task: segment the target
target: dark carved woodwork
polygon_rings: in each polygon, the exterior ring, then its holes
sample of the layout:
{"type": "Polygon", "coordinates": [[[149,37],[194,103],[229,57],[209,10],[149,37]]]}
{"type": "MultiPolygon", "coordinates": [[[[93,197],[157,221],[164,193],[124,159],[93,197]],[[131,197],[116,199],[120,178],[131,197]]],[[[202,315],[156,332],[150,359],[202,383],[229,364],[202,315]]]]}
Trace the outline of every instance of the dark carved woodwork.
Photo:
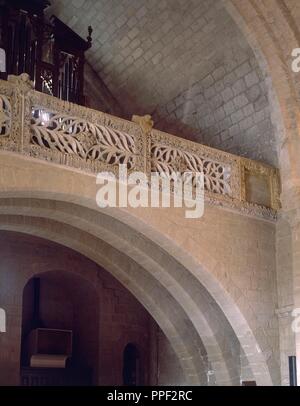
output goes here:
{"type": "Polygon", "coordinates": [[[92,385],[92,369],[84,368],[76,366],[71,366],[65,369],[47,368],[38,368],[22,367],[20,371],[20,385],[23,386],[86,386],[92,385]]]}
{"type": "Polygon", "coordinates": [[[84,40],[56,17],[52,16],[48,22],[44,15],[44,8],[48,5],[48,1],[38,0],[32,1],[12,0],[6,1],[0,0],[0,46],[6,51],[6,75],[1,75],[2,79],[9,74],[19,75],[24,72],[28,73],[34,83],[35,89],[78,104],[84,104],[83,87],[83,74],[85,59],[85,51],[91,47],[91,37],[92,29],[88,26],[88,38],[84,40]]]}

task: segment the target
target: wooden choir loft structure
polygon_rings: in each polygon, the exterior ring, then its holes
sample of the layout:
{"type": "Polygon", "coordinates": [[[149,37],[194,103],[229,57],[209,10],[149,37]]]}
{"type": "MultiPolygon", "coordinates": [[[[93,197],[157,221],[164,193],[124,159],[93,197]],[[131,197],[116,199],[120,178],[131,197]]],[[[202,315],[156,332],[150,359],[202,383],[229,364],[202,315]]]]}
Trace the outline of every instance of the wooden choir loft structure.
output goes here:
{"type": "Polygon", "coordinates": [[[50,3],[46,0],[0,0],[0,45],[5,61],[2,60],[1,78],[5,80],[8,74],[18,75],[25,72],[29,74],[36,90],[43,92],[74,103],[84,105],[84,83],[83,78],[85,58],[85,53],[91,46],[92,39],[91,37],[92,29],[89,25],[87,40],[83,39],[54,15],[48,20],[43,12],[50,3]]]}

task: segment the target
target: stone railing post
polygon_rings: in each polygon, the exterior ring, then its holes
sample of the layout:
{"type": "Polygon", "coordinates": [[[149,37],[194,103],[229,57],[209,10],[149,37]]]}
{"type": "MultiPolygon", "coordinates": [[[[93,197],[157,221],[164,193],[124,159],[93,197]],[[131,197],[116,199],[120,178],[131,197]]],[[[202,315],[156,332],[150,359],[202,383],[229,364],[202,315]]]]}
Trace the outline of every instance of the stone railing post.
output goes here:
{"type": "Polygon", "coordinates": [[[142,132],[142,136],[143,140],[142,139],[144,154],[144,165],[143,172],[149,176],[151,172],[151,136],[152,130],[154,123],[150,115],[139,116],[137,115],[133,115],[132,117],[132,121],[140,126],[142,132]]]}
{"type": "Polygon", "coordinates": [[[28,95],[31,90],[34,89],[34,85],[27,73],[23,73],[19,76],[11,75],[8,76],[8,83],[13,85],[13,92],[16,98],[17,106],[18,106],[17,115],[12,114],[12,120],[18,127],[19,132],[18,137],[18,144],[20,152],[23,153],[24,149],[25,137],[26,127],[28,131],[30,127],[31,113],[30,107],[27,102],[28,100],[28,95]]]}

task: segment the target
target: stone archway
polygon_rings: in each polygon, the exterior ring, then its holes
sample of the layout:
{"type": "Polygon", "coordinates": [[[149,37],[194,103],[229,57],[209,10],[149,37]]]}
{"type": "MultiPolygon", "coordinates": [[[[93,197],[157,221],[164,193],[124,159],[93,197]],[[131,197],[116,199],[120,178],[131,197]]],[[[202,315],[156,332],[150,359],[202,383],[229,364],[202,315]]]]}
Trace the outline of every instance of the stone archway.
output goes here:
{"type": "MultiPolygon", "coordinates": [[[[273,364],[269,356],[269,367],[265,360],[265,356],[242,313],[217,280],[199,264],[198,260],[185,252],[187,248],[181,248],[153,227],[155,223],[147,225],[146,220],[138,213],[139,217],[119,210],[110,212],[106,216],[99,212],[93,214],[87,203],[74,204],[77,198],[73,193],[66,197],[69,203],[61,201],[60,186],[54,182],[53,187],[58,186],[56,196],[60,195],[60,200],[49,200],[54,194],[44,191],[21,191],[11,190],[1,196],[24,196],[22,199],[4,198],[1,203],[1,213],[5,214],[1,220],[2,228],[31,233],[59,242],[75,249],[99,263],[116,276],[144,305],[156,320],[171,342],[180,360],[189,382],[207,384],[206,372],[214,369],[217,383],[222,384],[239,383],[238,368],[228,342],[234,340],[241,345],[255,378],[259,384],[270,384],[277,381],[276,372],[271,380],[270,374],[273,364]],[[119,263],[115,263],[107,257],[99,254],[99,246],[119,263]],[[222,344],[224,337],[220,336],[220,330],[231,332],[222,344]],[[126,257],[131,258],[125,271],[120,263],[127,261],[126,257]],[[167,301],[165,305],[157,307],[159,301],[167,301]],[[209,318],[207,314],[214,314],[217,318],[209,318]],[[32,199],[24,199],[27,195],[32,199]]],[[[83,185],[77,173],[79,185],[83,185]]],[[[72,185],[68,180],[65,184],[72,185]]],[[[92,177],[83,175],[87,179],[92,177]]],[[[269,351],[267,346],[264,351],[269,351]]]]}
{"type": "MultiPolygon", "coordinates": [[[[47,253],[47,244],[39,245],[39,240],[35,239],[33,245],[36,249],[36,258],[31,265],[27,263],[26,255],[30,254],[31,241],[24,239],[20,242],[18,233],[13,238],[8,236],[9,241],[16,241],[16,247],[21,247],[21,253],[17,252],[24,261],[18,273],[22,279],[26,282],[22,289],[22,305],[20,373],[22,386],[24,380],[28,383],[32,380],[47,381],[47,373],[39,377],[39,371],[36,376],[32,377],[32,370],[29,371],[32,343],[30,336],[34,330],[39,328],[53,330],[58,334],[62,331],[71,333],[72,338],[67,340],[62,336],[58,339],[54,339],[54,348],[50,346],[46,338],[46,346],[52,355],[54,351],[63,351],[64,345],[69,357],[67,366],[70,372],[63,377],[57,377],[59,382],[61,378],[63,383],[70,379],[73,384],[97,385],[99,378],[99,298],[99,292],[93,283],[92,272],[87,272],[86,278],[79,273],[80,267],[74,268],[74,261],[66,259],[58,247],[57,252],[59,259],[53,262],[55,268],[51,270],[51,262],[46,261],[47,253]],[[22,243],[29,248],[28,252],[22,255],[22,243]],[[46,253],[40,252],[42,246],[46,253]],[[58,263],[64,258],[64,263],[58,263]],[[22,266],[28,268],[23,271],[22,266]]],[[[55,378],[55,372],[51,375],[48,370],[49,378],[55,378]]]]}
{"type": "MultiPolygon", "coordinates": [[[[290,52],[292,48],[299,46],[299,34],[289,8],[294,4],[289,2],[250,0],[243,4],[238,0],[224,0],[224,3],[252,47],[263,70],[268,76],[270,98],[273,102],[272,107],[273,121],[277,129],[278,151],[282,182],[282,199],[283,210],[280,216],[287,218],[292,228],[291,233],[295,251],[298,245],[297,238],[299,219],[300,160],[298,159],[300,150],[299,131],[299,94],[300,78],[289,69],[291,59],[290,52]]],[[[178,262],[187,270],[171,289],[170,280],[164,278],[158,283],[171,291],[171,296],[186,295],[182,315],[183,319],[187,314],[192,326],[199,326],[195,330],[195,338],[203,326],[206,328],[207,336],[215,339],[206,343],[203,337],[204,348],[208,347],[210,342],[219,347],[218,357],[224,352],[215,338],[213,323],[200,318],[204,316],[197,312],[200,301],[189,302],[192,290],[186,290],[192,280],[200,282],[223,313],[244,348],[250,364],[254,369],[258,358],[259,369],[255,369],[254,374],[264,376],[260,382],[271,382],[268,376],[270,370],[274,374],[276,367],[271,346],[263,327],[254,321],[255,313],[246,302],[246,297],[229,286],[233,279],[226,271],[218,273],[218,268],[222,268],[222,264],[213,256],[211,251],[203,254],[197,245],[201,239],[194,239],[189,232],[182,236],[176,229],[180,225],[172,214],[160,224],[161,218],[150,211],[134,214],[125,210],[108,213],[110,217],[126,224],[144,236],[170,254],[168,260],[172,259],[171,264],[176,270],[178,262]],[[240,331],[250,334],[246,340],[240,331]]],[[[79,214],[83,208],[95,209],[90,197],[94,195],[94,190],[87,181],[91,176],[76,173],[76,179],[69,170],[70,177],[59,178],[64,169],[38,163],[33,170],[31,161],[24,159],[23,164],[15,167],[16,172],[9,170],[9,154],[4,163],[2,184],[5,198],[11,197],[30,198],[36,199],[29,202],[2,200],[2,213],[10,215],[9,220],[3,219],[4,227],[16,227],[19,231],[21,226],[28,227],[28,232],[43,233],[42,219],[54,228],[53,239],[59,239],[59,228],[64,229],[66,225],[76,224],[81,231],[98,238],[100,231],[99,224],[95,225],[88,213],[85,219],[79,214]],[[70,214],[65,204],[73,200],[75,213],[70,214]],[[48,207],[42,199],[52,199],[48,207]],[[47,177],[47,185],[43,184],[43,175],[47,177]],[[70,182],[65,191],[66,180],[70,182]],[[80,208],[75,209],[76,203],[80,208]]],[[[121,252],[129,251],[132,262],[140,261],[143,270],[146,262],[147,273],[151,267],[154,276],[166,266],[165,262],[158,264],[153,255],[149,262],[141,253],[148,243],[141,239],[145,246],[134,250],[118,238],[114,241],[121,245],[121,252]]],[[[225,380],[235,378],[235,372],[230,372],[230,362],[225,361],[225,380]]],[[[91,254],[94,250],[82,246],[77,240],[78,248],[91,254]]],[[[294,306],[299,305],[299,292],[294,291],[294,306]]],[[[115,237],[109,232],[105,237],[110,244],[115,237]]],[[[186,367],[192,369],[191,377],[197,369],[196,365],[186,367]]],[[[292,269],[294,280],[298,277],[297,269],[292,269]]],[[[133,284],[132,288],[143,294],[139,286],[133,284]]],[[[74,241],[70,232],[68,244],[72,245],[74,241]]],[[[272,376],[274,382],[279,382],[278,377],[272,376]]],[[[295,265],[299,259],[296,254],[294,260],[295,265]]],[[[125,283],[130,282],[124,273],[125,283]]],[[[216,361],[212,355],[209,362],[216,361]]],[[[194,227],[195,233],[200,231],[194,227]]],[[[199,288],[197,283],[195,291],[199,288]]],[[[134,236],[132,241],[137,241],[134,236]]]]}
{"type": "MultiPolygon", "coordinates": [[[[43,222],[39,224],[40,218],[15,216],[8,216],[6,220],[1,219],[2,229],[23,232],[52,240],[63,244],[78,251],[104,266],[138,298],[158,323],[170,341],[176,353],[179,358],[187,380],[191,384],[197,384],[206,385],[207,371],[214,372],[216,385],[239,384],[239,376],[236,375],[238,366],[233,363],[240,360],[230,358],[230,354],[226,353],[218,342],[218,338],[213,331],[209,329],[209,323],[205,318],[207,314],[201,314],[198,307],[199,317],[187,314],[180,309],[181,305],[168,296],[166,291],[160,289],[157,295],[152,294],[158,287],[152,282],[150,277],[146,275],[138,281],[137,272],[141,275],[142,270],[140,266],[135,272],[125,272],[121,269],[125,262],[124,256],[120,255],[120,262],[114,270],[108,258],[102,258],[103,262],[99,262],[99,256],[82,247],[80,243],[74,241],[75,231],[72,227],[69,232],[73,236],[61,239],[59,235],[65,233],[63,224],[47,221],[52,227],[48,229],[43,222]],[[145,285],[145,278],[149,286],[139,286],[145,285]],[[148,288],[151,293],[146,296],[148,288]],[[201,337],[198,335],[202,327],[201,337]],[[198,329],[194,327],[198,322],[198,329]],[[190,321],[185,319],[190,316],[190,321]]],[[[240,327],[240,334],[239,338],[241,346],[245,349],[248,362],[258,383],[265,384],[270,384],[267,368],[263,366],[263,362],[252,352],[258,347],[246,325],[240,327]]],[[[225,319],[219,327],[226,333],[224,337],[231,341],[236,340],[234,333],[227,337],[228,326],[225,319]]],[[[109,246],[104,244],[104,250],[116,258],[117,252],[113,250],[109,251],[109,246]]],[[[88,239],[88,235],[84,235],[80,231],[78,238],[88,239]]],[[[183,293],[175,291],[177,295],[183,293]]],[[[211,311],[210,306],[206,311],[211,311]]],[[[181,296],[178,300],[184,300],[181,296]]],[[[194,291],[198,290],[194,286],[194,291]]]]}

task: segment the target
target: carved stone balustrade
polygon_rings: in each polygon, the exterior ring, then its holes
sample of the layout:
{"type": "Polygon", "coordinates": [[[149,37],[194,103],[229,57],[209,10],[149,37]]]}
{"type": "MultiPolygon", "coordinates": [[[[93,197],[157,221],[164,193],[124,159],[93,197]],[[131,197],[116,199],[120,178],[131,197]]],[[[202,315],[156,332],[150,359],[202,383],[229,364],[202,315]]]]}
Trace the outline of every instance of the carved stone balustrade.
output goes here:
{"type": "Polygon", "coordinates": [[[162,132],[145,125],[135,117],[134,122],[129,121],[64,101],[54,97],[33,90],[27,74],[17,76],[10,76],[8,81],[0,81],[0,149],[22,154],[35,158],[95,173],[106,170],[118,173],[118,164],[126,164],[128,171],[143,171],[149,176],[151,172],[166,173],[190,171],[204,173],[205,197],[209,203],[270,220],[276,219],[276,213],[279,208],[279,174],[277,169],[261,163],[243,158],[162,132]]]}

